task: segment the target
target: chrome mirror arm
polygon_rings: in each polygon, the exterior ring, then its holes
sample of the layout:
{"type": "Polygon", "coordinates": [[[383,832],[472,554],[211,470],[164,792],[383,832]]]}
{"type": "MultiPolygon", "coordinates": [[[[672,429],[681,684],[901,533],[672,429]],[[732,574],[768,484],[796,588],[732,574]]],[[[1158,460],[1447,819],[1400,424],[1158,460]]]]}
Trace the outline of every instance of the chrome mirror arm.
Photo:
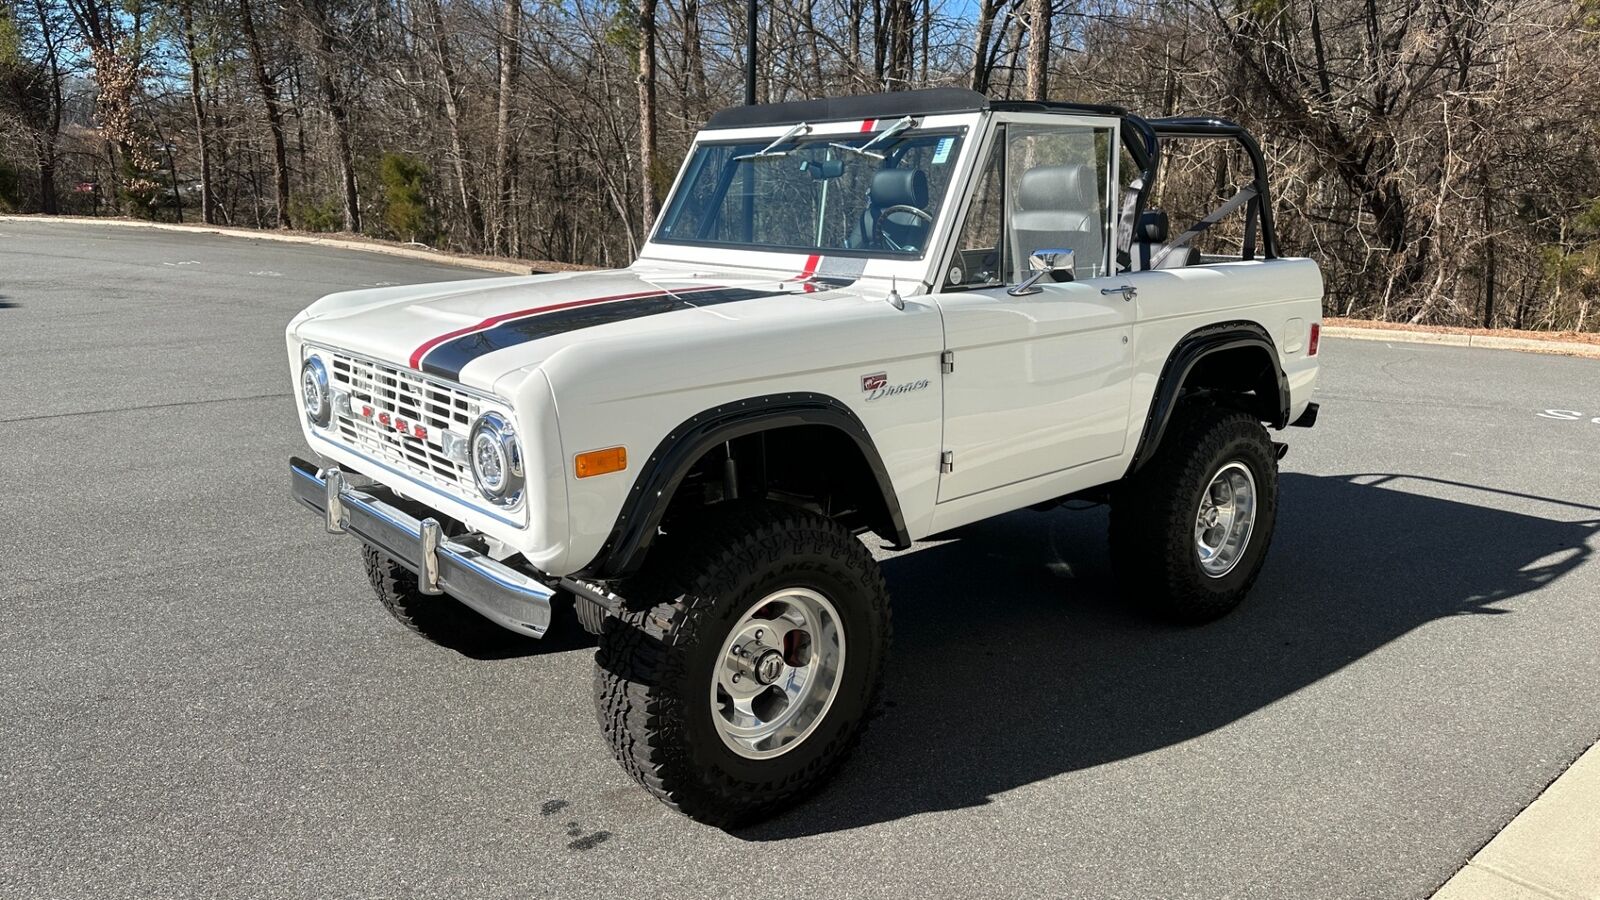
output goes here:
{"type": "Polygon", "coordinates": [[[1075,271],[1075,255],[1072,249],[1041,249],[1031,252],[1029,259],[1030,273],[1029,278],[1006,290],[1010,296],[1025,296],[1041,292],[1037,284],[1044,276],[1065,273],[1071,276],[1075,271]]]}

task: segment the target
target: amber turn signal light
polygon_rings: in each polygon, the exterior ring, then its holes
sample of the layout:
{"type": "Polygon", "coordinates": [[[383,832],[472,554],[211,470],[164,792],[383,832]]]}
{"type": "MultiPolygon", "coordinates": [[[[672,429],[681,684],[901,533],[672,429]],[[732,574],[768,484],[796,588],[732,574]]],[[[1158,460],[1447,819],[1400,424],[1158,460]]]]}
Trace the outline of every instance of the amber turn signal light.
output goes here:
{"type": "Polygon", "coordinates": [[[585,478],[624,470],[627,465],[627,456],[625,448],[620,446],[611,448],[578,453],[575,459],[575,469],[577,478],[585,478]]]}

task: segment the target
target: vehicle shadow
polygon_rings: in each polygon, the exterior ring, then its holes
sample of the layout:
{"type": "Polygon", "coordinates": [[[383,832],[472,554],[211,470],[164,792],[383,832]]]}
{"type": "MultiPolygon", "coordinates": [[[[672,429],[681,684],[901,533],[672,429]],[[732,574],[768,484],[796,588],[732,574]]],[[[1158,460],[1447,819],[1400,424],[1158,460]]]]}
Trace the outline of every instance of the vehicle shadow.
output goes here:
{"type": "Polygon", "coordinates": [[[1278,529],[1266,568],[1251,597],[1233,615],[1205,627],[1165,627],[1126,610],[1114,597],[1108,569],[1104,512],[1019,513],[970,527],[953,541],[884,562],[896,608],[896,634],[885,685],[886,707],[841,778],[815,800],[777,819],[736,833],[746,840],[767,841],[839,831],[932,811],[981,805],[997,794],[1044,779],[1163,748],[1227,725],[1348,665],[1421,625],[1447,616],[1514,613],[1505,602],[1535,592],[1590,560],[1600,509],[1551,500],[1534,506],[1552,519],[1504,510],[1504,492],[1401,476],[1326,477],[1285,474],[1278,529]],[[1443,486],[1470,490],[1481,505],[1425,496],[1443,486]]]}

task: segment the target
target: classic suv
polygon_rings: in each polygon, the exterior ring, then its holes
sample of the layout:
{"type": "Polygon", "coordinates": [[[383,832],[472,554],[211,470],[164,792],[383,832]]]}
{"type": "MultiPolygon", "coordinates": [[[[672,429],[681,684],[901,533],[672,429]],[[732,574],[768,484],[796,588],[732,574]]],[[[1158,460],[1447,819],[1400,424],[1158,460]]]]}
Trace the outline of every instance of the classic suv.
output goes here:
{"type": "Polygon", "coordinates": [[[286,332],[305,437],[322,462],[291,461],[292,492],[334,531],[358,537],[377,597],[408,628],[455,647],[510,632],[541,637],[562,609],[599,637],[594,690],[600,725],[621,765],[651,793],[697,819],[728,826],[774,813],[826,782],[855,745],[877,694],[890,632],[889,593],[862,534],[896,547],[989,517],[1075,498],[1110,502],[1114,571],[1125,594],[1183,622],[1210,619],[1236,606],[1259,573],[1277,517],[1277,461],[1284,449],[1264,429],[1314,423],[1322,281],[1315,262],[1279,257],[1263,156],[1243,128],[1213,119],[1144,119],[1111,106],[992,101],[968,91],[937,90],[733,108],[716,114],[695,141],[653,233],[628,269],[352,291],[325,296],[292,320],[286,332]],[[1177,235],[1151,199],[1168,152],[1200,140],[1240,153],[1248,180],[1177,235]]]}

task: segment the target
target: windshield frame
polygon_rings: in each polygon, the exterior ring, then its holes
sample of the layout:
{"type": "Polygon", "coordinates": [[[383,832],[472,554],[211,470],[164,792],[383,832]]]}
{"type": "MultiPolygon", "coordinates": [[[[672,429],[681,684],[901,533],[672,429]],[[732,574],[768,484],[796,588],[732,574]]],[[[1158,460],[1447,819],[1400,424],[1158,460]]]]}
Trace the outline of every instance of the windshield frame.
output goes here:
{"type": "MultiPolygon", "coordinates": [[[[930,226],[931,240],[915,252],[873,248],[856,249],[807,245],[784,245],[692,238],[663,237],[662,232],[667,219],[698,173],[695,160],[702,149],[734,145],[766,145],[794,126],[724,129],[700,132],[685,155],[672,189],[665,199],[640,256],[648,256],[650,246],[712,250],[722,253],[749,253],[764,256],[812,256],[845,257],[904,264],[924,263],[939,252],[951,208],[962,205],[970,171],[973,143],[985,132],[977,115],[926,115],[913,127],[901,132],[896,138],[951,137],[959,138],[951,161],[951,174],[930,226]]],[[[785,151],[801,144],[851,143],[861,147],[894,124],[897,119],[875,120],[882,129],[863,130],[861,120],[808,123],[811,130],[778,148],[785,151]]],[[[724,199],[736,175],[718,193],[718,204],[724,199]]],[[[873,147],[879,151],[894,146],[893,142],[873,147]]],[[[743,165],[763,165],[758,159],[743,165]]],[[[681,253],[670,253],[670,257],[682,259],[681,253]]]]}

